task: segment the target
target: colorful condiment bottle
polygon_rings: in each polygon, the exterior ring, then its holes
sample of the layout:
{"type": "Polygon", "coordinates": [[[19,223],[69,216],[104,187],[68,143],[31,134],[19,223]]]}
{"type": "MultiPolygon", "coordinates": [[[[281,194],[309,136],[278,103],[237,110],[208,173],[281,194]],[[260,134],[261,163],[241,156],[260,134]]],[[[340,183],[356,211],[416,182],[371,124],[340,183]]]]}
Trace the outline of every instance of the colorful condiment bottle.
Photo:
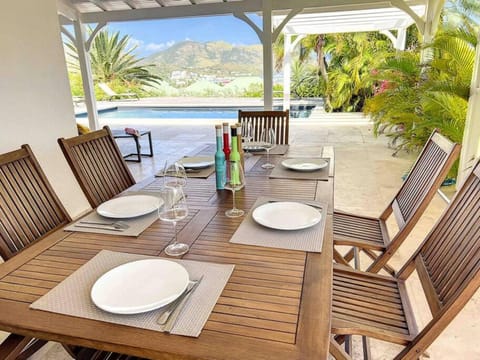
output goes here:
{"type": "Polygon", "coordinates": [[[225,155],[222,148],[223,144],[222,137],[222,125],[215,125],[216,133],[216,141],[215,164],[216,186],[216,190],[224,190],[225,177],[226,173],[225,166],[226,162],[225,161],[225,155]]]}

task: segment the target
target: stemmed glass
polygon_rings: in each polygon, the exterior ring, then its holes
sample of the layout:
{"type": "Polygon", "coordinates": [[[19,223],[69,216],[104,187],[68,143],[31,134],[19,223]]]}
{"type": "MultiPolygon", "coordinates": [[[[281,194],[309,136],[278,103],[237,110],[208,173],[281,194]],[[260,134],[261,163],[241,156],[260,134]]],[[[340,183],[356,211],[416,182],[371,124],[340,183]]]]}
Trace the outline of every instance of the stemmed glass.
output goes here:
{"type": "MultiPolygon", "coordinates": [[[[251,141],[253,140],[253,131],[252,124],[249,122],[243,122],[242,125],[242,138],[245,139],[245,145],[249,146],[251,141]]],[[[250,152],[246,152],[244,156],[247,157],[253,156],[250,152]]]]}
{"type": "Polygon", "coordinates": [[[186,171],[182,164],[175,162],[174,164],[168,165],[167,160],[164,165],[163,176],[163,183],[164,187],[181,188],[186,185],[187,179],[186,171]]]}
{"type": "Polygon", "coordinates": [[[233,205],[232,209],[226,211],[225,215],[232,218],[239,217],[244,215],[244,211],[236,208],[235,196],[235,192],[243,188],[245,184],[245,178],[242,166],[240,161],[227,161],[225,166],[229,166],[229,170],[231,170],[227,172],[224,188],[232,191],[233,205]]]}
{"type": "Polygon", "coordinates": [[[162,191],[162,197],[164,200],[164,205],[159,210],[159,219],[162,221],[168,222],[173,224],[174,236],[174,242],[165,248],[165,253],[170,256],[181,256],[189,251],[189,246],[186,244],[177,242],[177,232],[176,225],[178,221],[185,219],[188,215],[188,208],[182,187],[165,187],[162,191]]]}
{"type": "Polygon", "coordinates": [[[270,164],[269,156],[269,152],[272,147],[276,144],[276,137],[275,130],[272,128],[266,128],[262,130],[261,137],[261,141],[264,143],[269,145],[270,146],[266,146],[265,150],[267,151],[267,159],[266,163],[261,166],[262,168],[267,169],[271,169],[275,167],[275,165],[271,163],[270,164]]]}

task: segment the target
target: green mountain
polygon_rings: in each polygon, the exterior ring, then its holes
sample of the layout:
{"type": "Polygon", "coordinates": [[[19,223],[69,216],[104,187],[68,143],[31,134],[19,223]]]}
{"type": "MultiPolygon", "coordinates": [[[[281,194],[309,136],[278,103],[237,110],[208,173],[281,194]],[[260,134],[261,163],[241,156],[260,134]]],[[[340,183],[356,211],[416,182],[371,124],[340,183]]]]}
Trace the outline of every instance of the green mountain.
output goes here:
{"type": "Polygon", "coordinates": [[[149,56],[142,62],[156,65],[156,72],[166,79],[170,78],[173,71],[186,71],[197,74],[200,76],[233,77],[240,76],[261,76],[262,72],[262,45],[233,45],[222,41],[201,43],[192,41],[185,41],[175,44],[169,48],[149,56]]]}

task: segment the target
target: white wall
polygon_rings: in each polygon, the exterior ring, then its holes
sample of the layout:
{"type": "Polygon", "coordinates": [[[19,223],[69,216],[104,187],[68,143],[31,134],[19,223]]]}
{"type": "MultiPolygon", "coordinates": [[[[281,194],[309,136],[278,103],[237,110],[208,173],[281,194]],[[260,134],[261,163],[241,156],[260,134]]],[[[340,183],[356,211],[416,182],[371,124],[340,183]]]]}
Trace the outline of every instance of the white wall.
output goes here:
{"type": "Polygon", "coordinates": [[[70,137],[76,135],[76,128],[72,103],[56,8],[56,0],[23,0],[3,2],[0,14],[0,153],[18,149],[23,143],[28,143],[32,148],[53,187],[72,217],[90,208],[57,143],[58,137],[70,137]]]}

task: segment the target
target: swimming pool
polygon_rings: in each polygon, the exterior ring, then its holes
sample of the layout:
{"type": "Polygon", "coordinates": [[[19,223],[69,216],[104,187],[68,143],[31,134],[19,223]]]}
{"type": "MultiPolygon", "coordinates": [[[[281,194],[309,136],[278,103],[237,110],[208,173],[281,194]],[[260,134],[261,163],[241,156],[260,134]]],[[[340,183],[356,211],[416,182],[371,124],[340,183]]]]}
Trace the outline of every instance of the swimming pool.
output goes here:
{"type": "MultiPolygon", "coordinates": [[[[238,118],[238,108],[200,108],[146,107],[116,107],[99,111],[99,115],[100,119],[126,119],[130,118],[151,119],[234,119],[238,118]]],[[[291,108],[291,118],[307,118],[315,106],[313,105],[304,105],[291,108]]],[[[262,111],[263,107],[250,107],[241,109],[248,110],[262,111]]],[[[88,113],[81,113],[76,115],[77,118],[86,118],[88,113]]]]}

